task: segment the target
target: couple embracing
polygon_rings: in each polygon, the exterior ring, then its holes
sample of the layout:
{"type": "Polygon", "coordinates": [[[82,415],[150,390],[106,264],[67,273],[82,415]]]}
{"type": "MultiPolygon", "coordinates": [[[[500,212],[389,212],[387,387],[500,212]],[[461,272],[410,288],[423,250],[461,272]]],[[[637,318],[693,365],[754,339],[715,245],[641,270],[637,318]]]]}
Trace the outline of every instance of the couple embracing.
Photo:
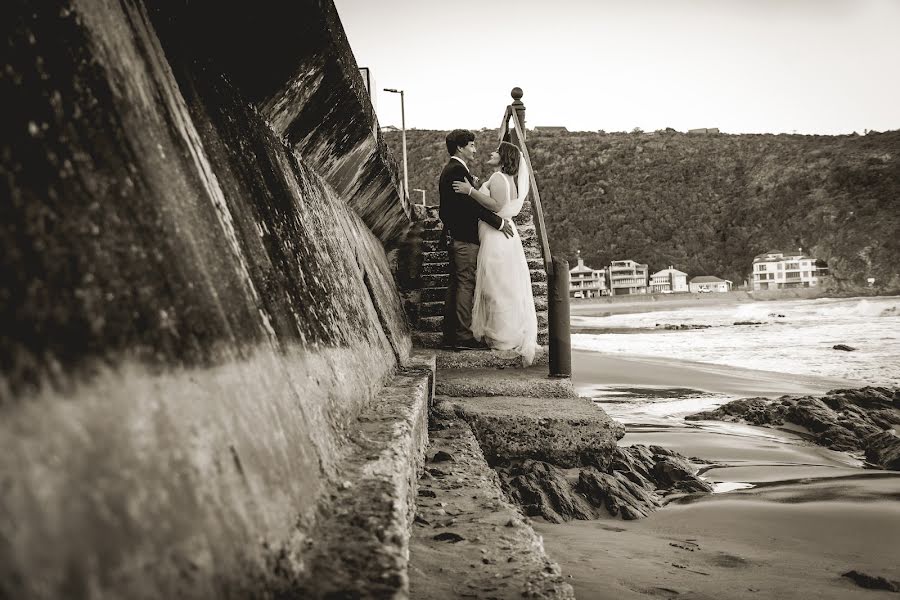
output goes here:
{"type": "Polygon", "coordinates": [[[533,362],[537,346],[537,320],[528,265],[520,237],[512,220],[520,211],[528,192],[529,177],[518,147],[503,141],[486,164],[497,169],[480,188],[475,188],[476,179],[469,170],[476,154],[475,135],[468,130],[454,130],[446,136],[446,145],[450,158],[439,179],[440,208],[439,213],[448,240],[449,280],[444,310],[443,339],[444,348],[513,350],[521,356],[526,367],[533,362]]]}

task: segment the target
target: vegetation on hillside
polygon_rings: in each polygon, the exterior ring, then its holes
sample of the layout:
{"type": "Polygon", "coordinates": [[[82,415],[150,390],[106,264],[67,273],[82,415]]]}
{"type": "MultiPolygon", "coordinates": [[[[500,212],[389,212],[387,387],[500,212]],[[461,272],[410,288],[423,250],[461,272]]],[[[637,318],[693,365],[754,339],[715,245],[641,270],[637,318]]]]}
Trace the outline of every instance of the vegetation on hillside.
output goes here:
{"type": "MultiPolygon", "coordinates": [[[[716,275],[740,284],[749,278],[753,256],[772,249],[802,250],[828,263],[837,285],[863,285],[867,277],[875,277],[879,284],[900,287],[900,131],[843,136],[684,134],[668,130],[655,133],[608,133],[578,132],[529,135],[528,144],[543,203],[552,250],[572,260],[579,249],[588,265],[598,269],[613,260],[630,259],[649,264],[652,272],[672,265],[693,275],[716,275]]],[[[437,179],[447,159],[443,131],[411,130],[407,132],[410,188],[425,189],[428,204],[437,204],[437,179]]],[[[484,163],[496,143],[496,131],[476,131],[479,156],[471,171],[485,178],[491,171],[484,163]]],[[[392,149],[400,156],[400,132],[385,134],[392,149]]],[[[410,192],[415,202],[420,202],[421,193],[410,192]]]]}

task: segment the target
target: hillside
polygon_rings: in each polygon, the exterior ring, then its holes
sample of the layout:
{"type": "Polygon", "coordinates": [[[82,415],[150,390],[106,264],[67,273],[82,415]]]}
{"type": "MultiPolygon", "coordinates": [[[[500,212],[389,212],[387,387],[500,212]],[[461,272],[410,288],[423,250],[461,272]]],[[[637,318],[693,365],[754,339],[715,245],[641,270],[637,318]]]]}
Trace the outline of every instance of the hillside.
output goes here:
{"type": "MultiPolygon", "coordinates": [[[[829,263],[837,286],[860,285],[873,276],[879,284],[900,287],[900,131],[855,136],[751,135],[690,135],[669,131],[656,133],[611,133],[578,132],[529,135],[529,146],[544,207],[552,251],[572,259],[580,249],[587,264],[598,269],[612,260],[629,258],[650,264],[651,272],[673,265],[691,275],[716,274],[739,284],[749,277],[753,256],[770,249],[801,249],[829,263]]],[[[410,129],[407,133],[410,187],[424,189],[429,204],[437,203],[437,179],[447,157],[443,139],[446,132],[410,129]]],[[[483,177],[491,172],[484,164],[496,142],[496,131],[476,131],[479,156],[473,171],[483,177]]],[[[388,143],[400,158],[400,132],[387,134],[388,143]]],[[[410,192],[419,203],[419,192],[410,192]]]]}

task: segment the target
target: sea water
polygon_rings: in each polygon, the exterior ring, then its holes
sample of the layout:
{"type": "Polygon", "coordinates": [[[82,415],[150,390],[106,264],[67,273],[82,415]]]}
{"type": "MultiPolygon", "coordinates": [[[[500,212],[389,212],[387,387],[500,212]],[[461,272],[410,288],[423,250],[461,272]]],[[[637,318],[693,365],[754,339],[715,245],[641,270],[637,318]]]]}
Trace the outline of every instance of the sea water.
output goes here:
{"type": "Polygon", "coordinates": [[[593,333],[572,333],[572,348],[629,355],[686,360],[792,374],[849,379],[865,384],[900,387],[900,296],[886,297],[772,301],[753,301],[741,304],[709,305],[661,311],[604,316],[571,316],[573,328],[590,328],[593,333]],[[709,326],[682,330],[665,329],[666,325],[709,326]],[[833,349],[840,343],[856,349],[851,352],[833,349]]]}

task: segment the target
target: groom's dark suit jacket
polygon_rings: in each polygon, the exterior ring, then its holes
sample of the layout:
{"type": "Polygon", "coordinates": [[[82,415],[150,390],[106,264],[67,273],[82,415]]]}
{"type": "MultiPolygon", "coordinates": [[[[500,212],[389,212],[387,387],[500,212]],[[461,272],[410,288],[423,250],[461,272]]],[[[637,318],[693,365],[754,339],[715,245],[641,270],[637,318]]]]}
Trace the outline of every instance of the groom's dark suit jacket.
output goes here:
{"type": "Polygon", "coordinates": [[[482,220],[496,229],[500,229],[503,222],[502,218],[479,204],[472,197],[454,192],[452,185],[454,181],[467,181],[474,186],[473,178],[464,165],[458,160],[451,158],[441,173],[439,180],[439,191],[440,201],[439,216],[451,239],[478,244],[478,219],[482,220]]]}

